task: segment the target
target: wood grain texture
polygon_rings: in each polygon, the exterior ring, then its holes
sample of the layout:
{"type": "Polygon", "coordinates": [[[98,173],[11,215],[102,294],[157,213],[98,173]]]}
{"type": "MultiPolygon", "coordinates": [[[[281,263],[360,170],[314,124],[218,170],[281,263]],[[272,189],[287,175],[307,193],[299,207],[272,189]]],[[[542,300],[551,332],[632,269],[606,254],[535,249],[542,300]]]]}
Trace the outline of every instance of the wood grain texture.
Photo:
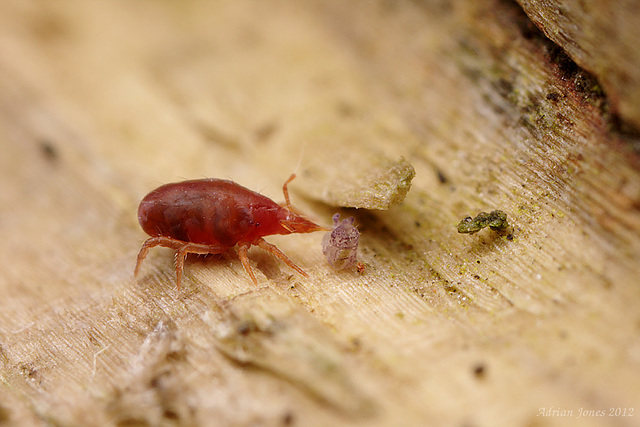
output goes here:
{"type": "Polygon", "coordinates": [[[636,128],[640,127],[640,109],[637,100],[640,95],[640,44],[636,42],[640,37],[640,4],[633,0],[624,0],[613,2],[593,0],[567,1],[545,0],[518,0],[533,22],[541,28],[545,34],[582,67],[596,74],[606,90],[614,111],[633,124],[636,128]]]}
{"type": "MultiPolygon", "coordinates": [[[[486,0],[472,2],[207,1],[0,2],[0,292],[0,423],[11,425],[267,425],[634,426],[639,417],[578,417],[580,410],[640,409],[640,285],[640,172],[635,137],[611,125],[607,94],[596,88],[596,77],[567,62],[513,2],[486,0]],[[176,291],[172,252],[161,248],[150,253],[136,282],[132,276],[136,253],[145,238],[135,219],[140,197],[160,184],[186,178],[225,177],[280,201],[282,184],[292,171],[300,176],[290,185],[293,204],[326,227],[335,211],[354,216],[361,232],[360,257],[366,270],[333,271],[321,254],[322,233],[268,238],[311,275],[305,279],[257,248],[249,254],[260,284],[254,287],[238,260],[194,257],[187,261],[182,292],[176,291]],[[402,157],[416,172],[404,202],[385,211],[335,208],[324,190],[340,191],[339,181],[324,181],[325,177],[351,176],[351,159],[397,162],[402,157]],[[473,235],[458,235],[456,225],[462,217],[496,209],[507,212],[512,229],[503,235],[487,229],[473,235]]],[[[356,167],[367,173],[366,160],[356,167]]]]}

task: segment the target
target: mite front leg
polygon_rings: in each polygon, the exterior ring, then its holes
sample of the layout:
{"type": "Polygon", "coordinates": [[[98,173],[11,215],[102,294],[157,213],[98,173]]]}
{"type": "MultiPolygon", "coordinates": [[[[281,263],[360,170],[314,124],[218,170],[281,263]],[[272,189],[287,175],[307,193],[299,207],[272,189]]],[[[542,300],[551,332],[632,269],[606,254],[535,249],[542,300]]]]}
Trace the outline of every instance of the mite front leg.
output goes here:
{"type": "Polygon", "coordinates": [[[284,203],[280,203],[280,205],[291,212],[295,213],[302,216],[302,212],[292,206],[290,199],[288,188],[288,184],[296,178],[296,174],[294,172],[287,180],[283,185],[283,193],[285,198],[285,202],[284,203]]]}
{"type": "Polygon", "coordinates": [[[290,267],[295,270],[303,276],[308,277],[307,273],[299,267],[274,245],[267,243],[264,239],[260,238],[253,242],[254,244],[278,257],[290,267]]]}
{"type": "Polygon", "coordinates": [[[283,185],[283,192],[285,199],[285,203],[283,207],[287,208],[287,209],[291,207],[291,206],[288,189],[288,185],[296,176],[294,172],[287,180],[283,185]]]}

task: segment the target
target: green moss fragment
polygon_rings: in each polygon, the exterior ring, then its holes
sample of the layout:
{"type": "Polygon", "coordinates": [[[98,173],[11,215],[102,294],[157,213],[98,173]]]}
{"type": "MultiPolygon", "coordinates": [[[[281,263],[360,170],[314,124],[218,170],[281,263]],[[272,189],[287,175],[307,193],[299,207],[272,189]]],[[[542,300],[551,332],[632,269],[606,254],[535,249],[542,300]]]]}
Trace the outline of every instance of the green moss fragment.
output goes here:
{"type": "Polygon", "coordinates": [[[464,233],[473,234],[487,227],[495,231],[499,231],[506,230],[509,226],[506,213],[499,210],[495,210],[489,213],[481,212],[475,218],[467,217],[463,219],[459,222],[457,227],[459,233],[464,233]]]}

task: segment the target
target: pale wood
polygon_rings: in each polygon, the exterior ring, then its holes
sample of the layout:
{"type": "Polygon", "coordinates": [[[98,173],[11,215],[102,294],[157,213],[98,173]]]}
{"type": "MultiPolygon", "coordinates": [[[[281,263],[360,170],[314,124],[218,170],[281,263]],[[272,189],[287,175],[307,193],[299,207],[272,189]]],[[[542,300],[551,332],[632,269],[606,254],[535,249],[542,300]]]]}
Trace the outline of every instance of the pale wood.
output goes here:
{"type": "Polygon", "coordinates": [[[578,68],[570,81],[550,54],[550,43],[527,29],[527,18],[515,3],[488,0],[454,3],[445,2],[237,1],[208,2],[103,1],[0,2],[0,292],[0,422],[16,425],[351,425],[384,426],[462,425],[633,426],[640,417],[577,417],[578,410],[640,409],[640,279],[640,175],[634,137],[611,128],[605,96],[575,81],[595,81],[578,68]],[[328,227],[335,210],[324,190],[341,190],[340,182],[325,179],[368,169],[365,159],[407,163],[416,173],[404,202],[385,211],[342,209],[342,215],[354,215],[361,231],[360,256],[365,272],[332,270],[321,253],[322,234],[267,237],[311,276],[307,279],[256,247],[249,255],[260,285],[254,286],[238,259],[188,258],[181,292],[176,290],[172,250],[151,250],[137,280],[132,279],[136,255],[145,237],[136,220],[137,202],[150,190],[165,182],[207,176],[229,178],[280,201],[282,184],[293,171],[299,175],[290,185],[292,205],[328,227]],[[457,234],[459,219],[496,208],[508,213],[512,233],[457,234]],[[539,416],[541,410],[575,411],[572,416],[539,416]]]}

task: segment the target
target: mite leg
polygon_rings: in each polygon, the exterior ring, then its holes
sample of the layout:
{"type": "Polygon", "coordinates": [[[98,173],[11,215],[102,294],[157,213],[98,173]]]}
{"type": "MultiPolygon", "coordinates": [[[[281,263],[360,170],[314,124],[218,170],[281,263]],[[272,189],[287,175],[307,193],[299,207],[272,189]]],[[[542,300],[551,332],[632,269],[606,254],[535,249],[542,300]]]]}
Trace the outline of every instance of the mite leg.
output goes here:
{"type": "Polygon", "coordinates": [[[299,215],[302,215],[302,213],[291,205],[288,189],[288,185],[292,180],[296,178],[296,174],[291,174],[291,175],[283,185],[283,192],[285,199],[285,203],[280,205],[291,212],[295,213],[299,215]]]}
{"type": "Polygon", "coordinates": [[[175,253],[175,262],[174,260],[176,271],[176,286],[178,291],[182,290],[181,289],[181,285],[182,277],[184,269],[184,264],[187,254],[187,252],[182,248],[175,253]]]}
{"type": "Polygon", "coordinates": [[[181,284],[184,268],[184,263],[186,258],[189,253],[199,254],[203,255],[208,254],[218,254],[227,250],[226,247],[211,245],[192,243],[187,243],[179,241],[182,245],[177,250],[175,255],[176,277],[177,290],[181,290],[181,284]]]}
{"type": "Polygon", "coordinates": [[[288,209],[292,207],[291,206],[288,189],[287,187],[290,182],[296,177],[295,173],[293,174],[291,174],[291,175],[283,185],[283,192],[285,199],[285,204],[286,205],[282,206],[288,209]]]}
{"type": "Polygon", "coordinates": [[[264,239],[260,238],[253,242],[254,244],[278,257],[290,267],[295,270],[303,276],[308,277],[307,273],[299,267],[274,245],[267,243],[264,239]]]}
{"type": "Polygon", "coordinates": [[[184,268],[184,262],[188,253],[205,254],[216,254],[224,252],[229,248],[220,246],[190,243],[175,239],[161,236],[157,236],[149,238],[145,241],[138,255],[136,266],[134,272],[134,277],[137,277],[141,265],[151,248],[158,246],[166,247],[177,251],[175,256],[176,272],[176,282],[178,290],[180,290],[181,281],[184,268]]]}
{"type": "Polygon", "coordinates": [[[152,237],[148,239],[143,243],[142,247],[139,252],[137,257],[137,261],[134,272],[134,277],[137,277],[140,268],[143,261],[146,257],[150,249],[156,246],[160,246],[169,248],[173,249],[177,249],[185,243],[178,240],[165,237],[158,236],[156,237],[152,237]]]}
{"type": "Polygon", "coordinates": [[[240,243],[238,250],[238,255],[243,266],[246,272],[247,272],[256,286],[258,283],[256,278],[249,263],[248,255],[247,255],[249,247],[252,245],[248,243],[240,243]]]}

